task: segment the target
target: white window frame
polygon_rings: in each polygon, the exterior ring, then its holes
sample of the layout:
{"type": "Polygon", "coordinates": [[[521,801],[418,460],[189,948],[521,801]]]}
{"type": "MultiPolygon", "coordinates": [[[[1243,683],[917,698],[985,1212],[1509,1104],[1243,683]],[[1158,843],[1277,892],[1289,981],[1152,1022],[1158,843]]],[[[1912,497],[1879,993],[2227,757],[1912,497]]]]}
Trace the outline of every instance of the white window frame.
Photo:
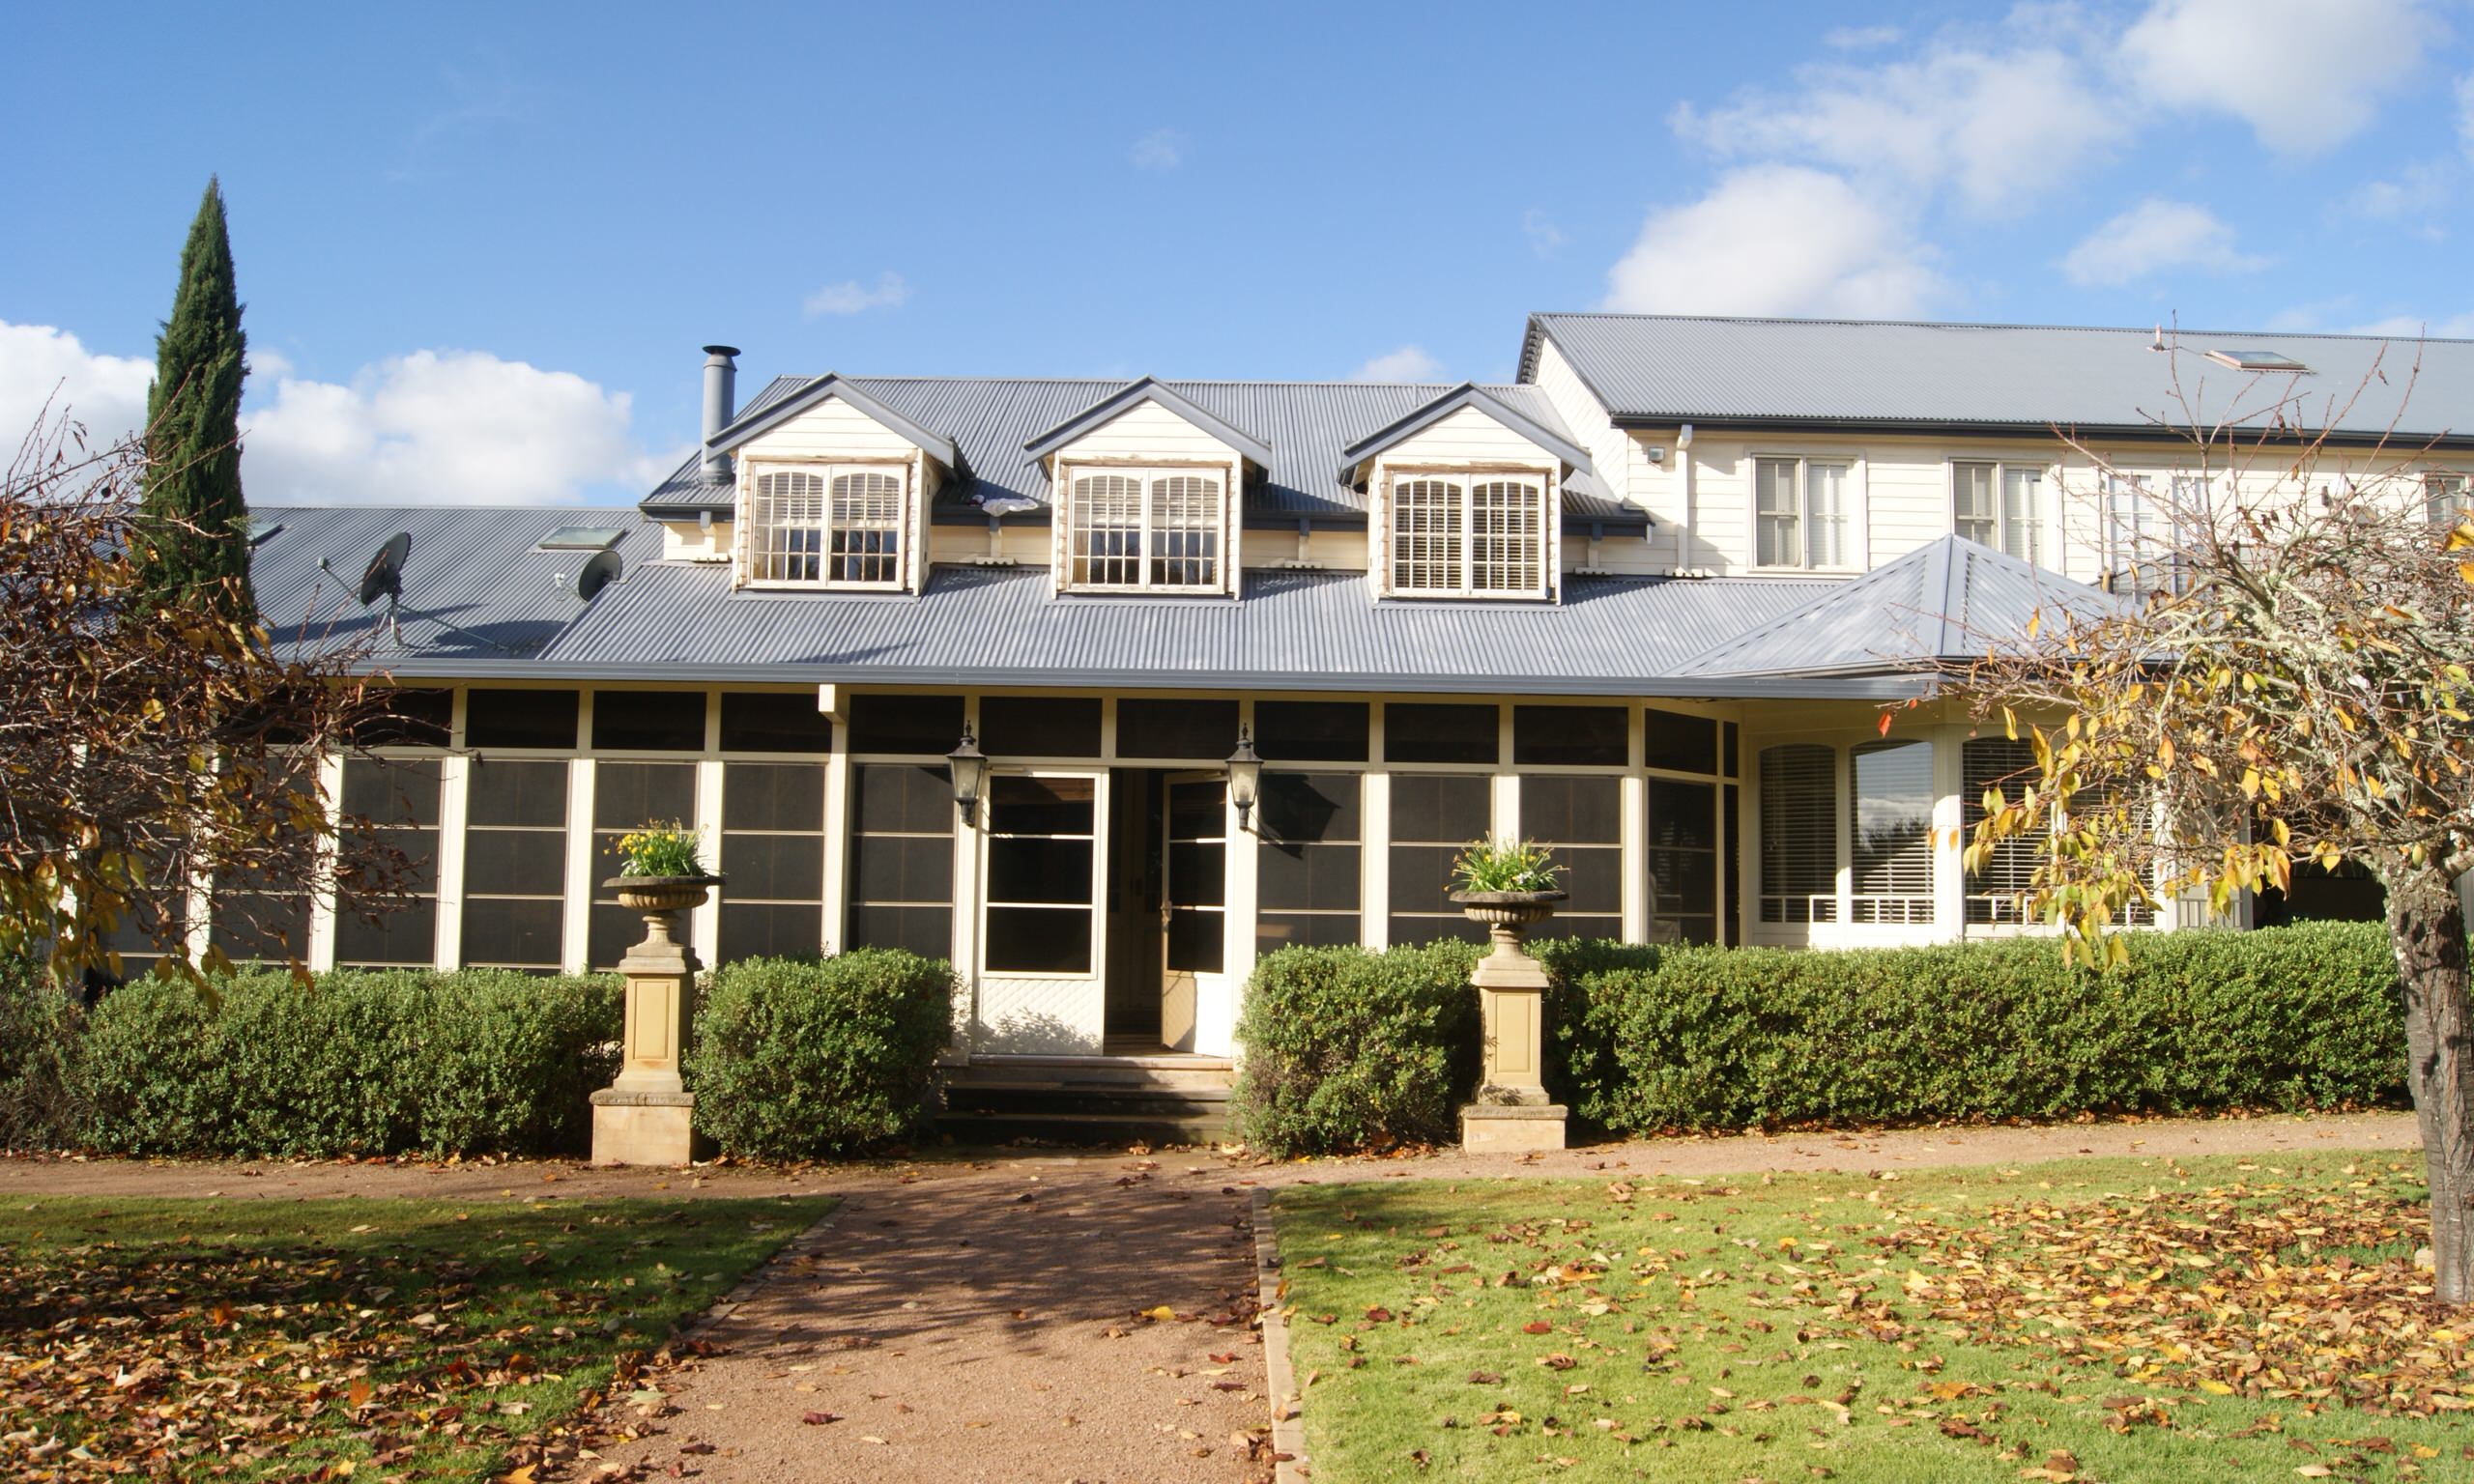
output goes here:
{"type": "Polygon", "coordinates": [[[1121,465],[1070,464],[1061,469],[1057,585],[1059,591],[1220,595],[1229,591],[1231,548],[1230,529],[1231,493],[1237,482],[1235,469],[1219,463],[1121,465]],[[1077,580],[1078,565],[1095,559],[1076,552],[1077,539],[1085,534],[1082,481],[1099,478],[1126,478],[1138,487],[1136,521],[1132,532],[1137,544],[1131,559],[1134,564],[1135,581],[1124,584],[1077,580]],[[1163,526],[1160,522],[1161,483],[1185,479],[1208,479],[1216,486],[1206,523],[1163,526]],[[1167,556],[1158,550],[1164,536],[1200,534],[1211,547],[1208,557],[1167,556]],[[1171,563],[1186,564],[1198,559],[1209,562],[1209,577],[1195,582],[1161,581],[1154,570],[1171,563]]]}
{"type": "MultiPolygon", "coordinates": [[[[1552,595],[1559,548],[1556,526],[1560,519],[1559,484],[1560,467],[1540,465],[1398,466],[1383,468],[1385,540],[1383,571],[1386,591],[1395,596],[1422,598],[1542,599],[1552,595]],[[1457,574],[1454,582],[1415,584],[1404,579],[1401,487],[1431,481],[1449,483],[1459,489],[1458,508],[1453,529],[1438,533],[1449,545],[1450,556],[1440,561],[1457,574]],[[1523,540],[1522,532],[1507,536],[1481,528],[1480,488],[1508,483],[1525,484],[1533,496],[1536,528],[1530,535],[1536,581],[1518,585],[1485,585],[1479,582],[1482,544],[1523,540]]],[[[1522,557],[1491,565],[1520,567],[1522,557]]]]}
{"type": "MultiPolygon", "coordinates": [[[[741,586],[767,589],[897,591],[907,589],[913,532],[912,460],[753,461],[742,477],[744,496],[739,513],[741,586]],[[896,482],[892,551],[868,559],[883,559],[891,569],[890,577],[877,580],[836,579],[831,575],[835,558],[835,485],[850,477],[890,477],[896,482]],[[818,515],[813,525],[760,520],[761,501],[782,498],[763,494],[764,479],[785,475],[811,477],[820,480],[818,515]],[[785,530],[814,539],[814,551],[767,551],[769,533],[785,530]],[[813,559],[816,576],[775,575],[766,569],[777,556],[791,570],[813,559]]],[[[888,528],[871,524],[849,528],[879,532],[888,528]]]]}
{"type": "Polygon", "coordinates": [[[1756,450],[1752,453],[1753,471],[1747,559],[1749,566],[1763,570],[1854,571],[1862,569],[1865,560],[1861,458],[1850,453],[1797,453],[1756,450]],[[1764,466],[1792,465],[1795,507],[1789,514],[1794,526],[1789,544],[1794,560],[1763,560],[1763,526],[1779,518],[1762,506],[1764,466]],[[1816,541],[1825,527],[1816,502],[1815,471],[1831,469],[1838,472],[1837,510],[1827,518],[1837,534],[1835,559],[1825,560],[1816,541]]]}
{"type": "Polygon", "coordinates": [[[2049,464],[1997,456],[1962,456],[1951,457],[1947,482],[1951,531],[2040,567],[2056,566],[2057,545],[2054,519],[2055,470],[2049,464]],[[2033,504],[2020,528],[2026,530],[2029,549],[2025,555],[2012,549],[2007,539],[2014,523],[2008,507],[2009,483],[2014,473],[2033,480],[2033,504]],[[1959,502],[1963,469],[1991,469],[1989,519],[1962,514],[1959,502]],[[1970,534],[1966,527],[1990,524],[1993,539],[1987,542],[1970,534]]]}
{"type": "Polygon", "coordinates": [[[2423,473],[2422,484],[2426,517],[2435,528],[2451,528],[2474,513],[2474,486],[2469,486],[2468,475],[2460,471],[2445,470],[2428,470],[2423,473]]]}

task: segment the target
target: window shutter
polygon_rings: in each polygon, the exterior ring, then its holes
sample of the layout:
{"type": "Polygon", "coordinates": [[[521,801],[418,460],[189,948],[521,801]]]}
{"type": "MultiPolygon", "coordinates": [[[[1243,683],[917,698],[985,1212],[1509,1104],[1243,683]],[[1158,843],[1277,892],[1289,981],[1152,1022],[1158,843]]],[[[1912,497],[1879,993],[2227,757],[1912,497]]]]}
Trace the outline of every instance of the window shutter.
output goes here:
{"type": "Polygon", "coordinates": [[[1769,923],[1832,922],[1836,920],[1836,764],[1834,749],[1817,744],[1785,744],[1765,749],[1761,755],[1761,921],[1769,923]]]}
{"type": "Polygon", "coordinates": [[[1470,530],[1467,562],[1469,586],[1473,591],[1529,593],[1542,592],[1544,549],[1542,485],[1532,479],[1495,478],[1470,484],[1467,489],[1470,530]]]}
{"type": "MultiPolygon", "coordinates": [[[[2013,837],[1998,843],[1982,869],[1968,875],[1965,918],[1970,925],[2010,924],[2025,921],[2022,897],[2031,887],[2043,842],[2033,837],[2013,837]]],[[[1969,738],[1962,746],[1963,838],[1971,844],[1975,828],[1987,815],[1982,802],[1988,789],[2001,787],[2006,799],[2015,801],[2035,767],[2031,748],[2026,741],[1998,736],[1969,738]]]]}
{"type": "Polygon", "coordinates": [[[1425,476],[1395,482],[1392,519],[1394,547],[1392,567],[1394,590],[1404,593],[1426,592],[1457,593],[1463,589],[1467,558],[1464,504],[1469,493],[1458,480],[1425,476]]]}
{"type": "Polygon", "coordinates": [[[1932,743],[1920,740],[1866,742],[1851,749],[1850,834],[1854,921],[1860,923],[1931,923],[1935,916],[1932,813],[1935,801],[1932,743]]]}

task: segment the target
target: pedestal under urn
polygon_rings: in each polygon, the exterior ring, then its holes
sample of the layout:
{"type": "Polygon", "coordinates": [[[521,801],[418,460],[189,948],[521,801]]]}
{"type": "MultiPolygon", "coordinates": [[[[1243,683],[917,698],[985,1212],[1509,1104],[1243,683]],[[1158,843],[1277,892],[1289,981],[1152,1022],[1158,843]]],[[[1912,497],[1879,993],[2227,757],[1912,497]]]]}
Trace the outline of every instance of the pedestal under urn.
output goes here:
{"type": "Polygon", "coordinates": [[[1559,891],[1457,891],[1450,897],[1469,918],[1488,927],[1492,951],[1478,963],[1471,979],[1481,995],[1483,1063],[1476,1099],[1461,1110],[1464,1148],[1474,1152],[1556,1150],[1566,1147],[1567,1106],[1551,1102],[1542,1081],[1542,1001],[1550,980],[1545,968],[1524,948],[1527,932],[1550,916],[1568,894],[1559,891]]]}
{"type": "Polygon", "coordinates": [[[702,905],[722,876],[624,876],[605,880],[621,905],[644,916],[648,933],[616,966],[626,982],[621,1066],[611,1087],[593,1092],[592,1161],[597,1164],[686,1165],[693,1159],[692,1094],[684,1088],[679,1062],[693,1012],[694,981],[703,966],[689,944],[675,931],[676,914],[702,905]]]}

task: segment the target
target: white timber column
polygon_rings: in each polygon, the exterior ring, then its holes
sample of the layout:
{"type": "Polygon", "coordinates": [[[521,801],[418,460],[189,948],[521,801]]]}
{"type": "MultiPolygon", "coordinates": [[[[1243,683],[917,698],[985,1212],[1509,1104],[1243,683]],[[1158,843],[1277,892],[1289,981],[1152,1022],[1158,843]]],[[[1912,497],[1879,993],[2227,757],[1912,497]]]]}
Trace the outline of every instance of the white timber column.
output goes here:
{"type": "Polygon", "coordinates": [[[1517,840],[1521,837],[1518,774],[1512,762],[1514,744],[1513,708],[1510,702],[1498,702],[1498,758],[1491,784],[1491,832],[1497,839],[1517,840]]]}
{"type": "Polygon", "coordinates": [[[1932,818],[1935,869],[1936,938],[1955,941],[1966,936],[1965,792],[1963,758],[1965,728],[1943,728],[1933,733],[1936,800],[1932,818]]]}
{"type": "Polygon", "coordinates": [[[820,941],[827,956],[841,952],[846,941],[849,882],[851,765],[849,757],[846,731],[837,721],[834,725],[833,750],[825,759],[824,795],[824,850],[820,941]]]}
{"type": "Polygon", "coordinates": [[[450,722],[450,753],[442,760],[436,882],[434,966],[443,970],[454,969],[459,963],[471,770],[475,760],[465,749],[468,691],[460,687],[453,694],[450,722]]]}
{"type": "MultiPolygon", "coordinates": [[[[722,815],[724,789],[724,764],[717,758],[708,757],[696,762],[696,826],[710,842],[715,868],[727,875],[727,861],[722,859],[722,815]]],[[[719,966],[718,928],[721,899],[731,890],[726,880],[723,886],[709,894],[690,914],[690,942],[696,954],[707,970],[719,966]]]]}
{"type": "Polygon", "coordinates": [[[1645,720],[1643,706],[1636,701],[1627,706],[1627,770],[1622,781],[1621,799],[1622,938],[1628,943],[1646,943],[1649,938],[1654,902],[1648,866],[1649,833],[1645,766],[1645,720]]]}
{"type": "MultiPolygon", "coordinates": [[[[984,767],[977,812],[972,819],[964,819],[959,803],[951,801],[949,773],[949,817],[953,820],[952,910],[951,934],[953,966],[964,987],[966,1014],[958,1018],[958,1052],[967,1055],[968,1045],[960,1041],[983,1022],[979,957],[981,900],[979,832],[987,817],[990,779],[984,767]]],[[[964,695],[965,725],[975,738],[978,734],[979,699],[975,693],[964,695]]],[[[1113,700],[1103,703],[1103,749],[1113,743],[1113,700]]]]}
{"type": "Polygon", "coordinates": [[[312,871],[309,932],[305,951],[308,969],[322,975],[334,967],[336,929],[336,889],[335,870],[339,842],[333,832],[340,827],[343,761],[340,754],[328,754],[321,758],[317,775],[322,806],[329,833],[319,841],[312,871]]]}
{"type": "Polygon", "coordinates": [[[1385,702],[1370,702],[1368,771],[1365,774],[1361,840],[1362,885],[1361,942],[1369,949],[1380,950],[1388,946],[1389,850],[1391,839],[1391,779],[1385,760],[1385,702]]]}
{"type": "MultiPolygon", "coordinates": [[[[567,973],[589,972],[590,905],[593,886],[591,875],[594,838],[591,827],[596,781],[594,759],[581,756],[570,763],[568,782],[568,812],[570,826],[565,837],[564,888],[562,896],[562,966],[567,973]]],[[[590,696],[588,692],[584,735],[590,737],[590,696]]]]}

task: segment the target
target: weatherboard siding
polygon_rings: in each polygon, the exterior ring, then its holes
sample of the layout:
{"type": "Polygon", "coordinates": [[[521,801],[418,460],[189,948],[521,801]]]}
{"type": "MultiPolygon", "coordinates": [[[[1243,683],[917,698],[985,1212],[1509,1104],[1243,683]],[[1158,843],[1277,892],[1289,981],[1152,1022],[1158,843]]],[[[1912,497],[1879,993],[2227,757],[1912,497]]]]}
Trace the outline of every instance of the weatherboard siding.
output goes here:
{"type": "Polygon", "coordinates": [[[1139,402],[1058,450],[1055,458],[1062,464],[1153,460],[1174,463],[1207,462],[1236,464],[1240,453],[1159,402],[1139,402]]]}
{"type": "Polygon", "coordinates": [[[737,453],[742,462],[763,463],[775,459],[820,460],[907,460],[916,451],[911,443],[839,396],[828,398],[741,446],[737,453]]]}

